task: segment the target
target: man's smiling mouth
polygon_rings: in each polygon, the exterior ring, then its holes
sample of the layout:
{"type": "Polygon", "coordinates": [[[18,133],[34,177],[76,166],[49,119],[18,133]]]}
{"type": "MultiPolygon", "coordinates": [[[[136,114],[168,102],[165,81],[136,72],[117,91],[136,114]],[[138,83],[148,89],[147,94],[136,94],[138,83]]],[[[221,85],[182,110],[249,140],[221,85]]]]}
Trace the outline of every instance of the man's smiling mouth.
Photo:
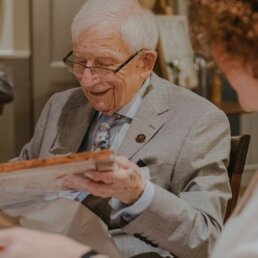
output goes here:
{"type": "Polygon", "coordinates": [[[91,92],[92,95],[97,96],[102,96],[106,94],[107,92],[111,90],[112,89],[108,89],[103,91],[97,92],[91,92]]]}

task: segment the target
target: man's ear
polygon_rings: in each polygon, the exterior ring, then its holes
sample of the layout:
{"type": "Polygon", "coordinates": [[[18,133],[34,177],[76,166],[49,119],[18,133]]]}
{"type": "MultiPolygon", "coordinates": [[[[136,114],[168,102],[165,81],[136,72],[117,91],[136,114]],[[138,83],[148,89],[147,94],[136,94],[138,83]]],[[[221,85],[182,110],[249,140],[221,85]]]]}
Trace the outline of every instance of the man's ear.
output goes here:
{"type": "Polygon", "coordinates": [[[157,52],[154,50],[144,50],[142,54],[140,59],[141,63],[141,76],[143,79],[147,79],[149,77],[153,70],[155,62],[157,58],[157,52]]]}

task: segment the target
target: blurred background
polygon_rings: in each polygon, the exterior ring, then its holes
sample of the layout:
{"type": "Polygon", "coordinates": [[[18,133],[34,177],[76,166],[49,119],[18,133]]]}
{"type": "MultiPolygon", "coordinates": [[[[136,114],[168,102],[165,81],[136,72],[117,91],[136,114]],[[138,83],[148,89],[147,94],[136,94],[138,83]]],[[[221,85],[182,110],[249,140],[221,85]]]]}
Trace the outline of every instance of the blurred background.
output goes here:
{"type": "MultiPolygon", "coordinates": [[[[70,29],[70,25],[75,14],[86,0],[0,0],[0,81],[2,76],[13,86],[14,100],[8,103],[0,100],[0,162],[7,161],[17,155],[22,147],[32,136],[35,124],[46,101],[53,93],[78,86],[72,75],[66,71],[62,59],[72,48],[70,29]]],[[[139,0],[142,4],[151,9],[158,15],[160,34],[160,40],[158,48],[159,58],[155,68],[156,73],[183,87],[187,87],[213,102],[226,113],[230,121],[232,135],[249,133],[252,137],[244,174],[242,180],[243,187],[245,187],[253,175],[254,171],[258,169],[257,159],[258,155],[258,136],[257,132],[258,126],[258,115],[245,113],[240,107],[235,94],[224,77],[213,63],[197,53],[192,47],[188,32],[188,25],[195,16],[188,9],[186,0],[139,0]]]]}

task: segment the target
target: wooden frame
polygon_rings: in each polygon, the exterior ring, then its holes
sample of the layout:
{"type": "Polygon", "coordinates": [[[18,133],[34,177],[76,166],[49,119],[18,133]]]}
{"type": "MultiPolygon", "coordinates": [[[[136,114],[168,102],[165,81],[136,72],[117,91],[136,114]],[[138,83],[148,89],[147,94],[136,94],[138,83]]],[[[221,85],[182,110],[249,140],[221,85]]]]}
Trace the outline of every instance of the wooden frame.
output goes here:
{"type": "Polygon", "coordinates": [[[170,81],[178,85],[186,87],[190,89],[195,88],[198,84],[197,74],[194,68],[194,64],[193,57],[194,55],[190,41],[188,31],[188,25],[186,16],[173,15],[175,16],[158,15],[158,22],[159,26],[160,38],[159,42],[158,49],[160,60],[160,65],[163,76],[170,81]]]}

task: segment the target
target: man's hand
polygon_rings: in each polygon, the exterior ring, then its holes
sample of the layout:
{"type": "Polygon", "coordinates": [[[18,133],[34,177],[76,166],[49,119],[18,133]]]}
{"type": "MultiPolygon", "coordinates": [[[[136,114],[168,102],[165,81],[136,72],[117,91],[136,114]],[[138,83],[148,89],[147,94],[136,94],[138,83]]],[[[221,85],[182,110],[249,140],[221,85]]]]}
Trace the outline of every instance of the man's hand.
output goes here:
{"type": "MultiPolygon", "coordinates": [[[[80,258],[84,254],[91,250],[90,248],[74,241],[64,236],[60,235],[39,232],[39,231],[30,230],[18,228],[13,228],[15,229],[0,230],[0,258],[65,258],[80,258]]],[[[93,258],[109,258],[103,255],[97,255],[93,258]]]]}
{"type": "Polygon", "coordinates": [[[70,188],[75,189],[79,191],[83,191],[92,193],[93,195],[103,197],[103,198],[114,197],[118,199],[123,203],[129,205],[133,203],[138,200],[144,191],[146,181],[144,177],[140,172],[140,170],[138,166],[126,158],[118,155],[115,159],[114,165],[112,169],[108,171],[103,172],[93,171],[88,171],[83,174],[78,175],[74,175],[68,176],[64,178],[64,186],[70,188]]]}

